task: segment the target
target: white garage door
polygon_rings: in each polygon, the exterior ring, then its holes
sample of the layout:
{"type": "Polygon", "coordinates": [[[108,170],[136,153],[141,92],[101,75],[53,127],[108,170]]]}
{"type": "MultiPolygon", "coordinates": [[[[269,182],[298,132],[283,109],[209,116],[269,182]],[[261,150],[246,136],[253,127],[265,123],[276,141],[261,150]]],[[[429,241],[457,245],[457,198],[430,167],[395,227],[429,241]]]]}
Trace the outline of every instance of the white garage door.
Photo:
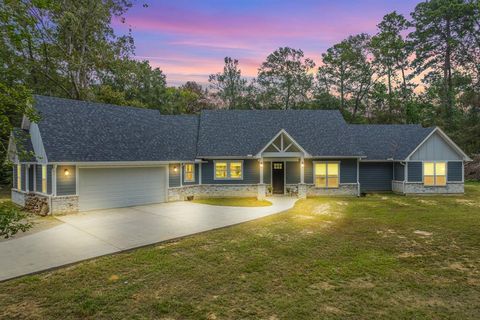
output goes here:
{"type": "Polygon", "coordinates": [[[81,211],[90,210],[130,206],[143,204],[164,202],[166,197],[166,167],[138,167],[134,168],[79,168],[79,206],[81,211]]]}

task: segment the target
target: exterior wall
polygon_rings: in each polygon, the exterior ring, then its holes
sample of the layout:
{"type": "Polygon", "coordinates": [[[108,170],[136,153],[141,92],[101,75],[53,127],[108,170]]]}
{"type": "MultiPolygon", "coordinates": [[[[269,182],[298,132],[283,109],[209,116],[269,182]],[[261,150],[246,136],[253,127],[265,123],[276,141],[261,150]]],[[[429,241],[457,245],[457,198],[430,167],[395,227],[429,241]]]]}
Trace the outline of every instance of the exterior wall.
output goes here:
{"type": "Polygon", "coordinates": [[[217,185],[210,184],[206,185],[195,185],[185,186],[177,188],[168,188],[168,201],[172,201],[187,200],[187,197],[192,197],[196,199],[206,198],[225,197],[257,197],[259,185],[258,184],[244,185],[217,185]]]}
{"type": "Polygon", "coordinates": [[[400,181],[404,181],[405,177],[405,166],[403,165],[399,162],[395,162],[394,165],[394,175],[393,180],[400,181]]]}
{"type": "Polygon", "coordinates": [[[57,186],[56,193],[57,196],[72,195],[76,195],[76,170],[75,166],[57,166],[56,177],[57,186]],[[70,171],[67,177],[64,172],[66,170],[70,171]]]}
{"type": "Polygon", "coordinates": [[[34,191],[34,165],[30,165],[28,168],[28,190],[30,191],[34,191]]]}
{"type": "MultiPolygon", "coordinates": [[[[194,171],[195,181],[193,182],[189,182],[185,181],[185,175],[183,171],[182,177],[182,181],[184,185],[195,185],[199,183],[199,164],[195,164],[194,171]]],[[[181,169],[184,170],[184,167],[181,169]]]]}
{"type": "Polygon", "coordinates": [[[336,161],[340,162],[340,183],[357,183],[357,159],[306,159],[304,162],[304,172],[305,176],[304,180],[306,184],[313,184],[313,177],[314,173],[313,162],[322,161],[331,161],[335,162],[336,161]]]}
{"type": "Polygon", "coordinates": [[[359,168],[360,168],[359,176],[360,186],[362,192],[373,192],[392,191],[393,169],[393,162],[360,162],[359,168]]]}
{"type": "Polygon", "coordinates": [[[52,176],[53,166],[51,165],[47,165],[47,192],[48,194],[52,194],[52,176]]]}
{"type": "Polygon", "coordinates": [[[287,160],[286,165],[285,172],[286,184],[296,184],[300,183],[300,162],[294,161],[296,162],[288,162],[287,160]]]}
{"type": "Polygon", "coordinates": [[[41,192],[42,190],[42,166],[40,165],[36,165],[36,188],[37,192],[41,192]]]}
{"type": "Polygon", "coordinates": [[[269,160],[268,162],[264,162],[263,166],[264,170],[264,184],[271,184],[271,163],[269,160]]]}
{"type": "Polygon", "coordinates": [[[304,182],[307,184],[313,184],[313,161],[310,159],[305,159],[304,162],[304,173],[305,177],[304,178],[304,182]]]}
{"type": "Polygon", "coordinates": [[[425,186],[421,183],[406,183],[405,186],[405,191],[404,189],[405,194],[464,194],[464,183],[449,183],[445,186],[425,186]]]}
{"type": "Polygon", "coordinates": [[[58,214],[72,212],[77,212],[79,209],[79,197],[75,195],[70,195],[68,196],[61,196],[51,197],[51,213],[54,214],[58,214]]]}
{"type": "Polygon", "coordinates": [[[410,182],[422,182],[423,180],[423,163],[421,162],[408,162],[407,164],[408,176],[407,181],[410,182]]]}
{"type": "Polygon", "coordinates": [[[324,195],[333,196],[357,196],[358,192],[358,187],[356,183],[354,184],[340,184],[339,188],[317,188],[312,184],[306,184],[307,192],[307,197],[326,196],[324,195]]]}
{"type": "Polygon", "coordinates": [[[180,164],[178,163],[174,164],[170,164],[169,167],[169,186],[172,187],[179,187],[180,185],[180,164]],[[175,173],[175,168],[177,169],[175,173]]]}
{"type": "MultiPolygon", "coordinates": [[[[233,184],[237,185],[244,184],[259,184],[259,169],[260,171],[259,161],[256,159],[243,159],[243,180],[214,180],[214,160],[208,160],[208,162],[202,164],[202,184],[233,184]]],[[[227,160],[237,160],[232,158],[227,160]]]]}
{"type": "Polygon", "coordinates": [[[11,190],[11,201],[16,204],[22,206],[22,207],[25,206],[26,196],[27,193],[20,191],[15,190],[11,190]]]}
{"type": "Polygon", "coordinates": [[[392,181],[392,190],[393,192],[403,194],[404,192],[404,182],[402,181],[392,181]]]}
{"type": "Polygon", "coordinates": [[[441,161],[454,160],[461,160],[463,159],[462,155],[458,154],[440,135],[437,131],[426,141],[421,146],[410,158],[410,160],[437,160],[441,161]]]}
{"type": "Polygon", "coordinates": [[[463,180],[463,170],[464,170],[462,161],[451,161],[447,163],[447,181],[450,182],[462,182],[463,180]]]}

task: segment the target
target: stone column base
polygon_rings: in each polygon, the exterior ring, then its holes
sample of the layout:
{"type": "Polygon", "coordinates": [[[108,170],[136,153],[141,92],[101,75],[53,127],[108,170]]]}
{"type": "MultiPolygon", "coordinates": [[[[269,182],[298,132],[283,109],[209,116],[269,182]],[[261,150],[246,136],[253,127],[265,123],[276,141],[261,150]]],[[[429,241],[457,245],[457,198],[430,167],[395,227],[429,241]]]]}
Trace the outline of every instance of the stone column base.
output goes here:
{"type": "Polygon", "coordinates": [[[303,183],[299,183],[301,184],[298,184],[298,188],[297,193],[299,199],[306,199],[307,195],[307,185],[303,183]]]}
{"type": "Polygon", "coordinates": [[[257,199],[260,200],[264,200],[266,196],[266,185],[264,184],[259,184],[257,188],[257,199]]]}

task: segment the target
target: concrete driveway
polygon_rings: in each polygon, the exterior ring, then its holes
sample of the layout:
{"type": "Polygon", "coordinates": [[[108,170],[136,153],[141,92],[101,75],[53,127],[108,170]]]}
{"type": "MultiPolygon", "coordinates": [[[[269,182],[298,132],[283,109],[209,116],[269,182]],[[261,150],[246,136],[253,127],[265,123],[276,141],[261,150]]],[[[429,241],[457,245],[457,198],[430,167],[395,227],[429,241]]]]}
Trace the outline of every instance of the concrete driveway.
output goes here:
{"type": "Polygon", "coordinates": [[[79,261],[172,239],[243,222],[259,218],[286,210],[292,207],[297,199],[289,198],[271,198],[273,205],[268,207],[233,207],[205,205],[188,202],[178,202],[94,211],[57,217],[65,223],[42,231],[16,239],[0,242],[0,281],[61,266],[79,261]]]}

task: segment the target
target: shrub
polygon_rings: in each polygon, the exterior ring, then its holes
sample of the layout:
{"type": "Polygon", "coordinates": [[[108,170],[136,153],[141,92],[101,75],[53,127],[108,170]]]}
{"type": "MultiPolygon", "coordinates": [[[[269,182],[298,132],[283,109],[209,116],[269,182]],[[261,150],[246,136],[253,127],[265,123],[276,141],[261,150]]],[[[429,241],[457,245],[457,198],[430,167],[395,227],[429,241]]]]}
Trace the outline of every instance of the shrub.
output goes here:
{"type": "Polygon", "coordinates": [[[9,201],[5,201],[0,203],[0,237],[8,238],[14,235],[20,231],[24,232],[32,227],[32,223],[27,220],[27,215],[16,205],[9,201]]]}

